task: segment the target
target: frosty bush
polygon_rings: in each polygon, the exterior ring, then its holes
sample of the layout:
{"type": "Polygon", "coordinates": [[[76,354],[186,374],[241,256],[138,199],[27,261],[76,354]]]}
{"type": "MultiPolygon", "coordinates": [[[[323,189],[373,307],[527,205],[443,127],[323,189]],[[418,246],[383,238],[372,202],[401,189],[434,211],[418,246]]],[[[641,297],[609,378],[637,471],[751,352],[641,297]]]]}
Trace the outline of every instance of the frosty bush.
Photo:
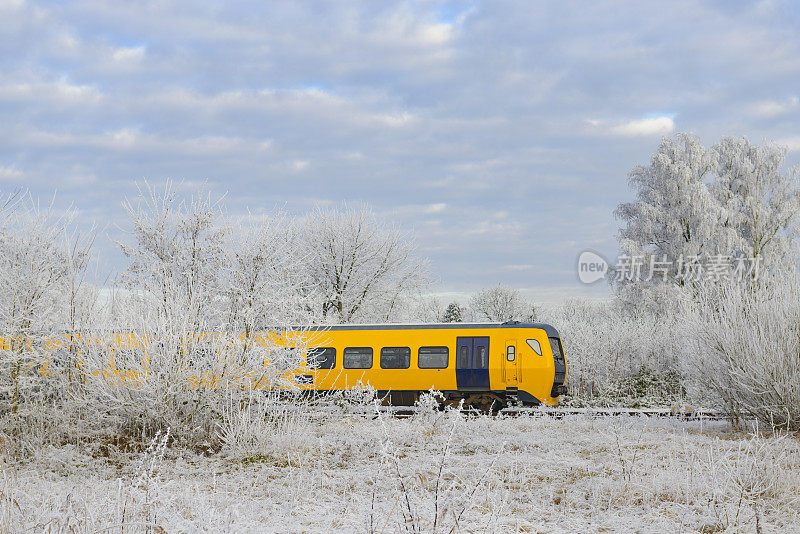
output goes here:
{"type": "Polygon", "coordinates": [[[619,301],[596,301],[584,299],[572,299],[559,306],[543,307],[542,316],[545,321],[552,324],[560,331],[568,364],[568,387],[572,396],[582,399],[605,397],[615,403],[626,394],[621,389],[628,378],[642,373],[662,377],[680,370],[679,355],[682,349],[682,342],[677,320],[646,312],[633,314],[619,301]]]}
{"type": "Polygon", "coordinates": [[[80,287],[75,287],[75,280],[86,267],[86,250],[83,245],[73,241],[75,235],[70,232],[74,215],[73,209],[58,214],[50,207],[42,209],[30,196],[24,196],[13,212],[5,217],[0,228],[0,337],[0,403],[16,412],[27,395],[40,396],[56,383],[50,379],[59,369],[59,362],[51,359],[53,334],[77,321],[80,287]]]}
{"type": "MultiPolygon", "coordinates": [[[[425,279],[425,262],[416,258],[411,239],[365,207],[319,210],[299,223],[277,212],[230,219],[222,199],[201,188],[184,193],[184,186],[169,181],[157,187],[144,181],[135,197],[122,203],[129,220],[127,238],[119,244],[129,263],[100,300],[100,287],[91,277],[93,232],[83,235],[74,232],[73,213],[40,208],[29,196],[10,197],[0,203],[0,402],[0,425],[16,443],[13,449],[25,455],[49,443],[58,445],[74,440],[99,444],[144,443],[157,432],[172,428],[173,440],[202,447],[236,442],[247,419],[242,410],[266,410],[280,401],[276,393],[297,390],[292,371],[305,365],[303,325],[331,320],[386,321],[410,310],[425,279]],[[326,268],[343,264],[341,285],[329,286],[326,268]]],[[[359,390],[342,395],[343,404],[362,404],[375,394],[359,390]]]]}
{"type": "Polygon", "coordinates": [[[126,334],[98,335],[99,342],[86,352],[84,366],[89,384],[86,390],[86,401],[101,407],[107,424],[123,435],[150,435],[171,426],[175,438],[192,444],[218,442],[217,426],[231,411],[224,408],[238,402],[248,402],[253,393],[296,389],[291,371],[304,365],[305,341],[299,330],[290,328],[295,303],[289,297],[300,292],[292,273],[300,271],[286,235],[268,221],[239,227],[234,235],[218,200],[206,191],[182,199],[174,185],[168,182],[162,191],[145,184],[136,199],[125,204],[131,223],[131,239],[121,247],[130,261],[123,279],[126,288],[115,297],[115,330],[126,334]],[[284,331],[284,335],[263,332],[267,326],[272,331],[284,331]]]}
{"type": "Polygon", "coordinates": [[[684,320],[696,343],[695,351],[686,355],[686,367],[694,372],[698,385],[713,392],[719,405],[737,416],[753,415],[768,427],[784,427],[794,430],[800,429],[800,278],[795,275],[748,287],[733,285],[708,288],[703,292],[699,304],[686,310],[684,320]]]}
{"type": "Polygon", "coordinates": [[[298,402],[298,398],[288,402],[279,398],[278,392],[254,392],[242,399],[234,399],[225,406],[218,432],[223,452],[226,456],[237,458],[245,462],[270,459],[284,463],[288,457],[294,458],[304,455],[312,449],[315,430],[311,415],[312,411],[306,402],[298,402]]]}

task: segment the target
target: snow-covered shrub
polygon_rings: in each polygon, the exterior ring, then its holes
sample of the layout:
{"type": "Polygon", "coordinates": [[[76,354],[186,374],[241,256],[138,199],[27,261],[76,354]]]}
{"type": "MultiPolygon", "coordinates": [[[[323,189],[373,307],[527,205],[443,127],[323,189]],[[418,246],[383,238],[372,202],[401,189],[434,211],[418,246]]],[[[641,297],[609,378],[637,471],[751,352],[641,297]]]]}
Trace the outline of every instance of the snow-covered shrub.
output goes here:
{"type": "Polygon", "coordinates": [[[634,373],[623,377],[611,384],[603,397],[609,406],[621,406],[634,408],[647,407],[658,407],[668,405],[674,406],[681,403],[685,399],[686,391],[682,375],[675,370],[657,370],[647,367],[643,367],[634,373]]]}
{"type": "Polygon", "coordinates": [[[73,209],[58,211],[52,205],[43,208],[28,194],[20,194],[12,204],[10,212],[0,207],[0,346],[0,420],[7,457],[14,458],[31,455],[47,443],[61,444],[81,418],[68,415],[70,402],[81,386],[77,356],[82,339],[79,331],[87,327],[92,320],[97,294],[87,284],[87,270],[93,237],[91,232],[82,237],[75,229],[73,209]]]}
{"type": "Polygon", "coordinates": [[[338,399],[338,405],[346,411],[363,411],[374,407],[377,400],[377,391],[371,385],[362,383],[360,379],[355,385],[348,389],[338,392],[333,392],[333,398],[338,399]]]}
{"type": "Polygon", "coordinates": [[[234,237],[219,200],[204,192],[183,198],[173,184],[168,182],[162,191],[145,184],[136,199],[125,204],[131,222],[130,239],[121,246],[130,263],[123,276],[124,288],[113,295],[113,323],[95,336],[96,343],[86,348],[82,364],[87,379],[81,400],[95,408],[106,429],[124,436],[148,437],[171,426],[175,439],[199,446],[205,443],[218,444],[217,425],[233,412],[225,407],[248,401],[250,394],[276,390],[289,391],[297,388],[292,371],[304,365],[305,339],[298,328],[288,328],[297,317],[289,296],[300,291],[290,274],[300,261],[287,244],[287,237],[268,223],[240,226],[234,237]]]}
{"type": "Polygon", "coordinates": [[[567,386],[572,400],[606,399],[607,403],[618,403],[616,397],[627,397],[631,391],[623,391],[632,378],[638,375],[658,376],[657,380],[677,380],[676,373],[680,370],[679,355],[682,350],[682,332],[679,324],[675,319],[646,311],[632,313],[618,300],[607,300],[572,299],[559,306],[543,307],[541,314],[542,320],[555,326],[561,334],[568,366],[567,386]]]}
{"type": "Polygon", "coordinates": [[[800,429],[800,278],[795,274],[749,286],[733,285],[709,288],[704,291],[698,304],[687,309],[684,318],[687,335],[691,335],[696,343],[693,351],[686,354],[685,367],[693,372],[698,387],[712,392],[718,405],[736,415],[749,415],[757,417],[763,425],[800,429]]]}
{"type": "Polygon", "coordinates": [[[414,405],[414,411],[412,418],[419,426],[421,433],[428,435],[435,431],[438,427],[448,416],[449,412],[453,411],[452,407],[442,411],[442,408],[446,400],[442,393],[431,388],[430,390],[420,394],[414,405]]]}
{"type": "Polygon", "coordinates": [[[257,394],[272,390],[292,390],[296,388],[292,371],[302,365],[303,346],[284,346],[281,338],[261,337],[254,343],[248,344],[244,338],[236,334],[213,333],[200,335],[182,332],[152,334],[138,329],[126,346],[117,341],[98,346],[85,355],[84,361],[87,377],[82,400],[94,407],[102,418],[104,427],[109,434],[131,437],[145,437],[171,426],[175,438],[190,445],[217,441],[217,426],[225,417],[225,406],[246,400],[251,393],[257,394]]]}

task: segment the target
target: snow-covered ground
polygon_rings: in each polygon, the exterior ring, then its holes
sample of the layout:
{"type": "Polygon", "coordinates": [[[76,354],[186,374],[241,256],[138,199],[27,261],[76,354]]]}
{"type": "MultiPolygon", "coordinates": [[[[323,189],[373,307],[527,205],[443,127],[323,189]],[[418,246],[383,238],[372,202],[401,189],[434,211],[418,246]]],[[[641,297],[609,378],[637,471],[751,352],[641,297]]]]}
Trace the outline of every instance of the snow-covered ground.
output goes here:
{"type": "Polygon", "coordinates": [[[727,423],[622,417],[571,417],[467,418],[456,413],[426,412],[409,419],[369,418],[343,414],[322,419],[296,414],[264,425],[257,436],[229,433],[227,450],[209,455],[157,444],[149,451],[127,455],[103,444],[42,450],[32,462],[2,468],[0,531],[105,532],[177,532],[406,532],[758,532],[800,532],[800,441],[795,437],[756,437],[731,430],[727,423]]]}

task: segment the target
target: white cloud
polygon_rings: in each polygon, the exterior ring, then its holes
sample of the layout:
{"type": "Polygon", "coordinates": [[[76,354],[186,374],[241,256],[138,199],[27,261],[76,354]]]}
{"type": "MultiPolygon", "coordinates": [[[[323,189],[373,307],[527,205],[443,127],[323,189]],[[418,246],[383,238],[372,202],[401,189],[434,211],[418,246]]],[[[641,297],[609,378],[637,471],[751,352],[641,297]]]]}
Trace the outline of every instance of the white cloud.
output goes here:
{"type": "Polygon", "coordinates": [[[294,160],[289,163],[289,168],[294,172],[301,172],[305,170],[309,167],[309,161],[303,160],[294,160]]]}
{"type": "Polygon", "coordinates": [[[462,231],[464,235],[477,236],[489,235],[507,238],[515,238],[522,230],[521,224],[513,222],[498,222],[495,220],[477,220],[465,225],[462,231]]]}
{"type": "Polygon", "coordinates": [[[128,129],[123,129],[118,131],[112,132],[107,137],[109,146],[126,149],[134,147],[137,143],[141,143],[143,139],[136,130],[128,129]]]}
{"type": "Polygon", "coordinates": [[[533,265],[525,264],[517,264],[513,265],[507,265],[503,267],[503,269],[513,271],[525,271],[533,269],[534,267],[533,265]]]}
{"type": "Polygon", "coordinates": [[[435,24],[425,24],[421,25],[417,28],[414,36],[421,44],[438,45],[446,43],[452,39],[453,29],[451,24],[441,23],[435,24]]]}
{"type": "Polygon", "coordinates": [[[13,180],[17,179],[22,178],[23,174],[22,172],[13,166],[9,167],[4,166],[0,166],[0,180],[13,180]]]}
{"type": "Polygon", "coordinates": [[[453,39],[454,33],[453,24],[444,22],[431,22],[420,19],[419,15],[401,7],[397,12],[381,20],[377,20],[375,30],[372,34],[372,38],[377,42],[388,45],[425,48],[438,47],[447,44],[453,39]]]}
{"type": "Polygon", "coordinates": [[[765,118],[772,118],[787,114],[800,108],[800,98],[794,96],[782,101],[766,100],[754,104],[751,108],[752,113],[757,116],[765,118]]]}
{"type": "Polygon", "coordinates": [[[669,134],[675,130],[675,124],[672,118],[663,116],[659,117],[632,120],[610,127],[608,130],[609,134],[626,137],[635,137],[659,135],[669,134]]]}
{"type": "Polygon", "coordinates": [[[425,209],[425,213],[433,214],[434,213],[441,213],[445,211],[447,207],[447,203],[435,203],[428,205],[425,209]]]}
{"type": "Polygon", "coordinates": [[[117,150],[123,152],[147,152],[155,154],[216,155],[262,152],[264,148],[264,139],[248,140],[237,137],[211,136],[189,137],[185,138],[163,136],[144,132],[130,127],[99,133],[82,134],[66,133],[55,133],[41,130],[23,132],[17,135],[17,141],[31,146],[50,147],[97,148],[117,150]]]}
{"type": "Polygon", "coordinates": [[[417,118],[412,114],[405,112],[393,114],[391,113],[373,114],[371,118],[381,124],[392,127],[399,127],[409,125],[416,122],[417,118]]]}
{"type": "Polygon", "coordinates": [[[791,137],[778,140],[778,144],[786,146],[789,151],[794,152],[800,152],[800,137],[791,137]]]}
{"type": "Polygon", "coordinates": [[[0,85],[0,99],[20,101],[33,101],[39,103],[46,101],[65,104],[76,103],[97,103],[103,98],[103,94],[95,87],[88,85],[77,85],[63,79],[53,82],[38,80],[0,85]]]}
{"type": "Polygon", "coordinates": [[[116,48],[112,53],[112,57],[115,62],[124,63],[135,63],[141,61],[145,55],[146,48],[143,46],[131,47],[126,47],[116,48]]]}

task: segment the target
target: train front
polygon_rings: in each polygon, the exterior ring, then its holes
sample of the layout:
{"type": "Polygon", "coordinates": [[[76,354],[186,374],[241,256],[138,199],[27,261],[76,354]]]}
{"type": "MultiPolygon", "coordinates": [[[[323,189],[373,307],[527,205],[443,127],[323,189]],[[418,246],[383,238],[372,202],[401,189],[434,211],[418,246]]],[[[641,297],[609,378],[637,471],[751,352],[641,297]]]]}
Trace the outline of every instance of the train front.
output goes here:
{"type": "MultiPolygon", "coordinates": [[[[535,323],[518,325],[524,329],[521,333],[525,342],[518,345],[523,349],[519,354],[519,372],[515,375],[507,372],[507,377],[511,377],[518,382],[518,399],[527,405],[536,405],[543,404],[553,406],[558,405],[560,396],[566,392],[567,388],[565,384],[567,371],[566,361],[560,335],[556,329],[546,324],[535,323]]],[[[506,360],[511,360],[516,357],[509,354],[506,360]]]]}

